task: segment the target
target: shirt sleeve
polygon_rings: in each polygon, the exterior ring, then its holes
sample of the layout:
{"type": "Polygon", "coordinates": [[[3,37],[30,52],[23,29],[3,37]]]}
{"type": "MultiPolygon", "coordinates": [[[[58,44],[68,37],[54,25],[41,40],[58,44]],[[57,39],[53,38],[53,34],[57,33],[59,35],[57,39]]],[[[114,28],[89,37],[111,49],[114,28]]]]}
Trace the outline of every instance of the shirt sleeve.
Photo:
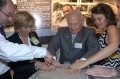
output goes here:
{"type": "Polygon", "coordinates": [[[46,56],[46,52],[47,52],[45,48],[33,46],[29,46],[24,44],[20,44],[14,43],[7,41],[0,33],[0,59],[4,60],[8,62],[11,61],[15,61],[13,62],[17,61],[28,60],[35,58],[42,58],[46,56]]]}

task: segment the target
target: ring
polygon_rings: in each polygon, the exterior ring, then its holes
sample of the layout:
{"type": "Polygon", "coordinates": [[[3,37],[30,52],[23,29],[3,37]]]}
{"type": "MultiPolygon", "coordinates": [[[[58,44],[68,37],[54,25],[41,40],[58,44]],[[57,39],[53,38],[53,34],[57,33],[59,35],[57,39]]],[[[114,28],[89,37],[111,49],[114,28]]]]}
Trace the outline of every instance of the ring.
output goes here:
{"type": "Polygon", "coordinates": [[[73,68],[77,69],[79,68],[75,65],[73,65],[73,68]]]}

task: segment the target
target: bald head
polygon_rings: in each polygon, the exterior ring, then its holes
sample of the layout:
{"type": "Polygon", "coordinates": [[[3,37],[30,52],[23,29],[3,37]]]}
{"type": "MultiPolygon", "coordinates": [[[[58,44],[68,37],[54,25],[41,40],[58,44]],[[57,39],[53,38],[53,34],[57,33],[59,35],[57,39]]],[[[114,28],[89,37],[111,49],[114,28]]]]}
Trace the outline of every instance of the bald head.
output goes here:
{"type": "Polygon", "coordinates": [[[13,0],[0,0],[0,10],[6,10],[7,13],[8,11],[8,15],[10,10],[12,12],[9,14],[14,14],[15,6],[13,2],[11,1],[13,0]]]}
{"type": "Polygon", "coordinates": [[[69,14],[68,12],[67,19],[68,19],[73,16],[78,16],[78,17],[80,20],[82,24],[84,22],[84,18],[82,14],[79,10],[72,10],[69,14]]]}
{"type": "Polygon", "coordinates": [[[84,20],[83,16],[81,12],[77,10],[75,10],[71,11],[69,14],[68,12],[67,19],[69,30],[71,33],[75,33],[75,34],[79,32],[80,32],[80,31],[82,28],[84,20]]]}
{"type": "Polygon", "coordinates": [[[0,9],[6,6],[7,4],[7,2],[12,2],[13,4],[12,0],[0,0],[0,9]]]}
{"type": "Polygon", "coordinates": [[[6,6],[7,3],[6,0],[0,0],[0,9],[6,6]]]}

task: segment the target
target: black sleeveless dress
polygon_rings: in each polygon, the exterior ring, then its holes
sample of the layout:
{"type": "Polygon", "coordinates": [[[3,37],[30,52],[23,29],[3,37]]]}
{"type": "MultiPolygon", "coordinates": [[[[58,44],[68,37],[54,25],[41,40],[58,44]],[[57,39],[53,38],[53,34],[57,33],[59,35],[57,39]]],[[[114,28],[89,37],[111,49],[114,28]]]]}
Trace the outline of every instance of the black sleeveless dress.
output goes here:
{"type": "MultiPolygon", "coordinates": [[[[100,65],[110,67],[115,67],[120,65],[120,58],[110,58],[108,57],[100,61],[100,65]]],[[[101,35],[99,39],[100,49],[106,48],[105,47],[109,44],[106,43],[105,38],[107,33],[107,29],[106,31],[104,31],[101,35]]],[[[116,51],[116,52],[112,54],[112,56],[116,54],[120,54],[120,46],[118,46],[118,51],[116,51]]]]}

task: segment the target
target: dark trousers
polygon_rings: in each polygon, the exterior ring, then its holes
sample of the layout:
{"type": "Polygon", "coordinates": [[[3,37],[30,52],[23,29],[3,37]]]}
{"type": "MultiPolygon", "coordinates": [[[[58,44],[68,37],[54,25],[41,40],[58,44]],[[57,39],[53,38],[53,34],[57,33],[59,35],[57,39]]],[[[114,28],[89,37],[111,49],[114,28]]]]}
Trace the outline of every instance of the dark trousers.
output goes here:
{"type": "Polygon", "coordinates": [[[10,72],[10,70],[7,71],[7,72],[1,75],[0,74],[0,79],[12,79],[10,72]]]}
{"type": "Polygon", "coordinates": [[[32,77],[33,73],[29,73],[31,74],[27,73],[29,74],[25,73],[18,73],[14,72],[13,79],[28,79],[31,75],[32,77]]]}

